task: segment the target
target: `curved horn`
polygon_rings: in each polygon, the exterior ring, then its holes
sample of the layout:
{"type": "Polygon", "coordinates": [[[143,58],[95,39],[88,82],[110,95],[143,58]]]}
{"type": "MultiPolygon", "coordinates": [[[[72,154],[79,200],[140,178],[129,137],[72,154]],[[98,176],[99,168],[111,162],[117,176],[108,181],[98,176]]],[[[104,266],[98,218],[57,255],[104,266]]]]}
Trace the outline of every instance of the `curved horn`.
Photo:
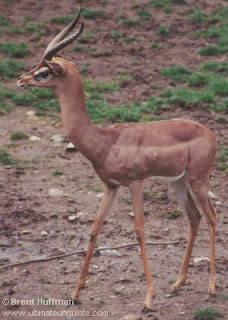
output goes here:
{"type": "Polygon", "coordinates": [[[76,15],[72,21],[59,33],[55,36],[53,40],[49,43],[43,55],[43,59],[42,59],[43,61],[45,57],[52,48],[66,37],[74,27],[75,27],[79,20],[81,12],[81,9],[79,8],[76,15]]]}
{"type": "Polygon", "coordinates": [[[79,37],[79,36],[82,32],[84,28],[84,23],[81,23],[81,26],[79,30],[75,33],[63,40],[59,42],[50,49],[43,57],[43,61],[46,60],[51,60],[52,57],[60,50],[64,47],[71,43],[72,42],[77,38],[79,37]]]}

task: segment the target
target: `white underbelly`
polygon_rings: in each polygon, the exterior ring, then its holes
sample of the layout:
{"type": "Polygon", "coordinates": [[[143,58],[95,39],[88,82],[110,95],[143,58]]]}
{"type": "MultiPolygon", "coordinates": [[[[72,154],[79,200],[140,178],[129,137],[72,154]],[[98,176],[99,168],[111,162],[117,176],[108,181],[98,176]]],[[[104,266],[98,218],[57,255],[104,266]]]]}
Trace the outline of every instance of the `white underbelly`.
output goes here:
{"type": "Polygon", "coordinates": [[[182,178],[185,174],[185,169],[180,175],[171,177],[163,176],[150,176],[149,179],[156,181],[164,182],[169,183],[174,182],[182,178]]]}

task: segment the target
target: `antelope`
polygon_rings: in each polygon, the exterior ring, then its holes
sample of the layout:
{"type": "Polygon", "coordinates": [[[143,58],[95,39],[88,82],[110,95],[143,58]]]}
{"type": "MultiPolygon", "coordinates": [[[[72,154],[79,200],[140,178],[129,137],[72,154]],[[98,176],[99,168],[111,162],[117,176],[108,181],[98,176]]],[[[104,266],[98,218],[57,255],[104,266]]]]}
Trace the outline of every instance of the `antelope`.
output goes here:
{"type": "Polygon", "coordinates": [[[85,26],[82,22],[78,30],[69,35],[78,23],[80,16],[80,8],[75,17],[48,45],[41,60],[35,68],[20,77],[17,83],[20,88],[30,86],[52,88],[59,100],[61,108],[61,117],[66,136],[85,157],[90,160],[95,171],[104,183],[104,194],[91,230],[90,239],[80,276],[72,295],[72,300],[77,300],[81,289],[85,286],[89,265],[97,237],[106,217],[112,206],[119,187],[124,186],[128,188],[130,192],[133,206],[135,227],[136,234],[140,247],[147,288],[143,311],[151,308],[152,303],[155,293],[149,268],[144,232],[143,185],[143,180],[150,177],[155,180],[159,180],[170,183],[176,193],[181,206],[188,217],[190,228],[184,256],[177,280],[173,286],[173,292],[177,292],[186,281],[187,273],[191,255],[200,221],[202,215],[205,214],[209,228],[210,242],[210,265],[209,294],[215,294],[215,239],[216,215],[208,195],[210,177],[216,153],[217,145],[216,138],[213,132],[200,123],[189,120],[177,119],[143,123],[126,123],[116,124],[103,128],[97,127],[90,121],[86,107],[83,87],[75,64],[61,57],[57,53],[80,36],[85,26]]]}

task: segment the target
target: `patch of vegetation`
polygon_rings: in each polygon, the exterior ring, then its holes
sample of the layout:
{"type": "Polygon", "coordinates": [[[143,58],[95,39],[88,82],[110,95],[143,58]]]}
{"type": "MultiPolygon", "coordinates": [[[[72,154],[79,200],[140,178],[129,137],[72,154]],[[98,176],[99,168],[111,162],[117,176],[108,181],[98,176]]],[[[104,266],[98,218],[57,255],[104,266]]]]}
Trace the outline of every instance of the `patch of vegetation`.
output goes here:
{"type": "Polygon", "coordinates": [[[38,88],[32,87],[27,89],[27,90],[23,92],[11,91],[8,92],[8,98],[12,99],[12,100],[16,105],[21,106],[34,106],[37,110],[37,115],[42,116],[40,115],[44,115],[47,112],[51,112],[56,111],[60,111],[60,108],[59,103],[55,96],[54,91],[48,88],[38,88]]]}
{"type": "Polygon", "coordinates": [[[14,78],[18,77],[23,66],[22,63],[19,62],[13,59],[1,58],[0,61],[0,79],[14,78]]]}
{"type": "Polygon", "coordinates": [[[191,76],[188,77],[188,85],[191,87],[203,87],[209,84],[210,80],[211,80],[211,76],[207,74],[198,72],[194,72],[191,76]]]}
{"type": "Polygon", "coordinates": [[[152,18],[152,14],[147,10],[146,9],[142,9],[138,11],[138,15],[139,15],[141,19],[146,20],[150,20],[152,18]]]}
{"type": "Polygon", "coordinates": [[[15,163],[15,161],[5,150],[1,149],[0,150],[0,163],[4,165],[14,165],[15,163]]]}
{"type": "Polygon", "coordinates": [[[10,105],[1,101],[0,102],[0,116],[2,116],[6,114],[7,114],[13,110],[13,107],[10,105]]]}
{"type": "Polygon", "coordinates": [[[89,19],[94,19],[98,17],[100,17],[104,15],[104,11],[102,10],[91,10],[87,8],[83,8],[82,7],[81,12],[82,17],[89,19]]]}
{"type": "Polygon", "coordinates": [[[82,67],[80,69],[80,73],[82,73],[82,74],[87,72],[88,71],[89,63],[84,63],[82,67]]]}
{"type": "Polygon", "coordinates": [[[21,106],[28,106],[33,104],[34,100],[34,96],[31,91],[26,92],[28,91],[21,93],[15,93],[13,97],[12,98],[13,101],[16,105],[21,106]]]}
{"type": "Polygon", "coordinates": [[[115,39],[119,39],[123,37],[123,36],[122,32],[115,30],[111,30],[109,33],[112,38],[115,39]]]}
{"type": "Polygon", "coordinates": [[[69,16],[56,16],[51,18],[51,22],[57,23],[60,24],[69,24],[72,20],[73,16],[71,15],[67,15],[69,16]]]}
{"type": "Polygon", "coordinates": [[[145,201],[149,201],[150,199],[154,200],[155,199],[159,199],[160,197],[156,191],[153,191],[148,188],[145,187],[143,191],[143,198],[145,201]]]}
{"type": "Polygon", "coordinates": [[[200,24],[205,23],[207,18],[206,14],[203,13],[200,9],[196,7],[196,8],[191,9],[188,13],[189,13],[189,17],[190,21],[194,23],[195,24],[200,24]]]}
{"type": "Polygon", "coordinates": [[[73,47],[72,50],[72,51],[81,52],[89,50],[84,46],[80,45],[79,45],[77,45],[73,47]]]}
{"type": "Polygon", "coordinates": [[[198,51],[200,55],[206,56],[210,56],[219,55],[220,53],[220,52],[219,48],[215,45],[208,45],[206,46],[205,46],[199,49],[199,51],[198,51]]]}
{"type": "Polygon", "coordinates": [[[13,140],[24,140],[28,139],[28,135],[22,131],[15,131],[13,132],[12,132],[10,137],[12,141],[13,140]]]}
{"type": "Polygon", "coordinates": [[[222,112],[228,112],[228,100],[227,98],[217,104],[212,105],[211,107],[214,111],[219,113],[222,112]]]}
{"type": "Polygon", "coordinates": [[[179,5],[184,4],[184,0],[150,0],[149,4],[155,7],[158,7],[162,9],[165,13],[171,13],[172,11],[173,6],[175,5],[179,5]]]}
{"type": "Polygon", "coordinates": [[[193,90],[185,88],[181,88],[177,89],[168,89],[162,92],[161,96],[165,98],[166,98],[166,102],[184,108],[200,107],[203,102],[208,103],[213,103],[215,98],[213,94],[213,93],[210,92],[193,90]]]}
{"type": "Polygon", "coordinates": [[[224,171],[228,171],[228,147],[223,147],[219,146],[219,162],[218,166],[220,170],[224,171]]]}
{"type": "Polygon", "coordinates": [[[131,199],[130,195],[124,195],[124,197],[123,195],[121,199],[122,201],[123,202],[129,205],[131,204],[131,199]]]}
{"type": "Polygon", "coordinates": [[[180,65],[172,65],[174,66],[160,68],[160,70],[159,70],[162,75],[166,76],[175,80],[179,82],[185,80],[187,75],[193,74],[192,73],[187,67],[180,65]]]}
{"type": "Polygon", "coordinates": [[[9,19],[6,17],[2,15],[0,15],[0,26],[2,26],[7,27],[10,23],[9,19]]]}
{"type": "Polygon", "coordinates": [[[6,54],[11,57],[18,58],[22,58],[28,55],[30,52],[26,43],[22,42],[13,42],[8,41],[4,42],[1,42],[0,45],[0,50],[1,52],[6,54]]]}
{"type": "Polygon", "coordinates": [[[162,25],[160,26],[156,29],[156,33],[161,36],[165,36],[169,35],[171,31],[169,27],[162,25]]]}
{"type": "Polygon", "coordinates": [[[62,176],[63,174],[63,172],[61,170],[57,169],[53,171],[53,176],[62,176]]]}
{"type": "Polygon", "coordinates": [[[174,220],[178,218],[182,215],[182,210],[178,209],[174,209],[176,210],[168,211],[161,211],[159,214],[160,217],[163,217],[169,219],[174,220]]]}
{"type": "Polygon", "coordinates": [[[27,32],[37,32],[42,33],[42,31],[43,25],[40,23],[34,22],[30,22],[24,27],[24,31],[27,32]]]}
{"type": "Polygon", "coordinates": [[[122,23],[124,27],[132,27],[140,25],[140,24],[139,20],[130,18],[123,18],[122,20],[121,18],[121,23],[122,23]]]}
{"type": "Polygon", "coordinates": [[[150,47],[151,49],[158,48],[156,49],[161,49],[165,48],[165,45],[159,42],[154,41],[154,42],[151,43],[150,47]]]}
{"type": "Polygon", "coordinates": [[[89,94],[94,94],[111,93],[119,90],[120,88],[118,83],[114,82],[104,82],[100,81],[94,82],[89,79],[85,79],[83,82],[84,87],[85,91],[89,94]]]}
{"type": "Polygon", "coordinates": [[[207,18],[207,23],[210,27],[204,33],[207,38],[213,39],[217,41],[217,43],[200,48],[199,53],[202,55],[210,56],[215,55],[224,54],[228,52],[228,10],[226,6],[225,8],[219,9],[215,11],[208,17],[207,18]],[[212,25],[211,24],[217,24],[215,25],[210,26],[212,25]]]}
{"type": "Polygon", "coordinates": [[[223,313],[220,311],[214,308],[210,307],[206,307],[204,308],[200,308],[196,310],[195,309],[194,316],[194,320],[214,320],[219,318],[223,318],[223,313]]]}

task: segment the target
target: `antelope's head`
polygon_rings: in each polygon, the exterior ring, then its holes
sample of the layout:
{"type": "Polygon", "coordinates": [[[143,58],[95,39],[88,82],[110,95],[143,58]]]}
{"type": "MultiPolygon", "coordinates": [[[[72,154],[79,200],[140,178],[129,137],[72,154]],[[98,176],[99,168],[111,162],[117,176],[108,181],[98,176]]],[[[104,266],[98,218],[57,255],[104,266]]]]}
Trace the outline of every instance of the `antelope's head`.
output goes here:
{"type": "Polygon", "coordinates": [[[49,87],[54,88],[61,81],[61,77],[65,75],[66,69],[66,62],[63,58],[57,57],[57,53],[63,48],[75,40],[82,33],[84,26],[82,22],[79,29],[70,36],[66,37],[73,29],[77,24],[79,20],[80,16],[80,8],[76,15],[69,25],[68,25],[58,34],[54,38],[48,45],[39,64],[33,69],[27,73],[22,75],[18,80],[17,85],[21,88],[28,86],[45,87],[49,87]]]}

